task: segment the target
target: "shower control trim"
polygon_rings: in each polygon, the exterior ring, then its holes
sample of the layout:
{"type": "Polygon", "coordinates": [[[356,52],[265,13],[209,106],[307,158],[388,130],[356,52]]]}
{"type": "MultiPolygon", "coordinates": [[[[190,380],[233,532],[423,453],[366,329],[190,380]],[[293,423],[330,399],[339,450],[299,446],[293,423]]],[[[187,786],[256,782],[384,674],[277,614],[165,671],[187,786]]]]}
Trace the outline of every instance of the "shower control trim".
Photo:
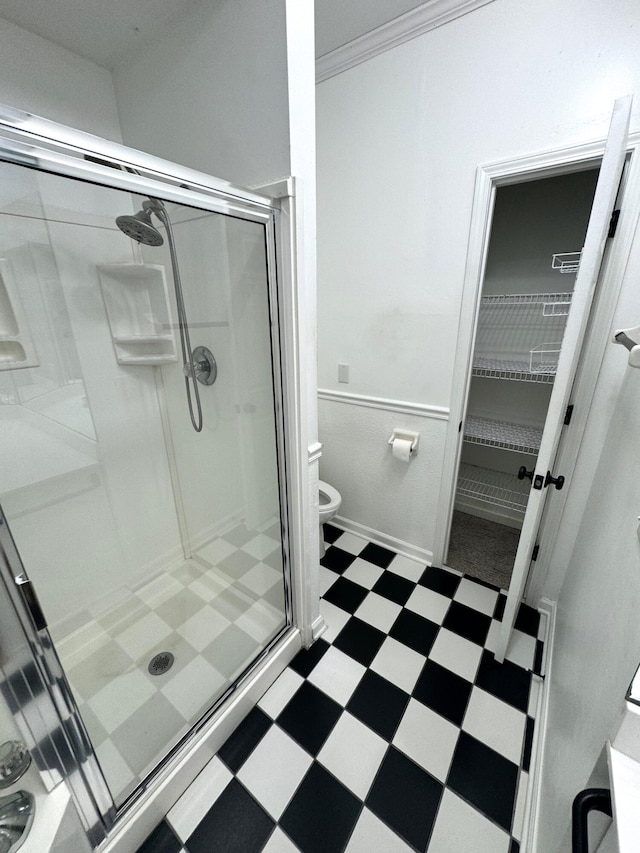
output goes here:
{"type": "Polygon", "coordinates": [[[200,383],[208,386],[215,383],[217,376],[217,364],[213,355],[207,347],[201,346],[197,346],[192,353],[192,361],[184,364],[183,371],[185,377],[197,379],[200,383]]]}

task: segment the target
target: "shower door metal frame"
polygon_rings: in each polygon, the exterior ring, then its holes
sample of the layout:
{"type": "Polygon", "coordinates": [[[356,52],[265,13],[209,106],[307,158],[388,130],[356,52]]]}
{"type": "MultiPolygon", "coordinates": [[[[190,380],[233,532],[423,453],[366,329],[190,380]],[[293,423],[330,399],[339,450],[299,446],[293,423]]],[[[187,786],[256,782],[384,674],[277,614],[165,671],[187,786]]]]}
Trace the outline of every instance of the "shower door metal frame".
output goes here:
{"type": "Polygon", "coordinates": [[[275,416],[277,471],[281,513],[286,626],[203,717],[155,769],[150,783],[140,786],[118,811],[113,801],[46,626],[39,626],[16,585],[17,576],[28,577],[3,516],[0,512],[0,596],[4,586],[8,594],[1,606],[24,634],[32,655],[31,667],[23,667],[18,680],[32,693],[48,697],[44,735],[41,739],[43,717],[35,715],[34,708],[25,708],[18,691],[3,690],[34,755],[44,781],[49,790],[63,778],[69,784],[88,836],[94,846],[106,839],[117,818],[127,813],[159,779],[168,766],[203,727],[219,715],[232,694],[280,645],[291,658],[302,637],[311,633],[311,626],[306,624],[311,610],[301,583],[294,582],[291,553],[299,560],[304,551],[304,526],[288,492],[286,471],[301,472],[308,462],[294,440],[301,418],[299,402],[286,393],[287,386],[296,382],[283,378],[296,373],[295,336],[287,326],[283,302],[290,303],[290,294],[282,295],[277,273],[288,262],[276,256],[277,235],[287,243],[286,227],[280,229],[280,202],[213,177],[0,104],[0,160],[22,166],[144,196],[154,195],[166,201],[263,224],[265,232],[275,416]],[[46,751],[57,753],[59,772],[44,755],[46,751]]]}

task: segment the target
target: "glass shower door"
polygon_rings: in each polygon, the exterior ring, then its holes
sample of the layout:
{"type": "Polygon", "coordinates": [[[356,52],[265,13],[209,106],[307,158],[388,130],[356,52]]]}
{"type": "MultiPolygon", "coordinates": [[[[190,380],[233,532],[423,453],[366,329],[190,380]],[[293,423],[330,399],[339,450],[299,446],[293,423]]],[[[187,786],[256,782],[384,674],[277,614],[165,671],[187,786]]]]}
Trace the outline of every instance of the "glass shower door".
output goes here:
{"type": "Polygon", "coordinates": [[[270,266],[269,216],[234,205],[233,213],[162,200],[157,184],[144,196],[2,162],[0,176],[0,501],[27,576],[35,583],[52,638],[84,726],[116,805],[120,806],[290,624],[284,553],[286,514],[281,471],[282,441],[275,293],[270,266]],[[115,224],[119,216],[131,221],[142,207],[149,215],[138,220],[156,233],[139,243],[115,224]],[[183,354],[185,331],[198,357],[183,354]],[[201,430],[193,429],[198,396],[201,430]]]}

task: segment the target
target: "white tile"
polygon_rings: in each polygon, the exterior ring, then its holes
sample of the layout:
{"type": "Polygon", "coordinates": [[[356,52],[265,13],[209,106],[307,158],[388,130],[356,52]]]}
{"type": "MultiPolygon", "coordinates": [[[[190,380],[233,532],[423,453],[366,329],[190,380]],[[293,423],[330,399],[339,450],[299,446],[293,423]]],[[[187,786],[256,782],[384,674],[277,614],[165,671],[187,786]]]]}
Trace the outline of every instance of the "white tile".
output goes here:
{"type": "Polygon", "coordinates": [[[506,659],[528,670],[532,668],[534,663],[536,646],[536,640],[532,637],[518,630],[514,630],[507,650],[506,659]]]}
{"type": "Polygon", "coordinates": [[[327,630],[323,635],[323,639],[331,643],[335,640],[337,636],[351,616],[349,613],[334,605],[330,602],[321,599],[320,604],[320,613],[324,618],[327,625],[327,630]]]}
{"type": "Polygon", "coordinates": [[[472,642],[449,630],[441,627],[429,655],[429,658],[471,682],[475,680],[483,649],[476,643],[472,642]]]}
{"type": "Polygon", "coordinates": [[[417,582],[425,571],[426,566],[425,562],[412,559],[403,555],[396,555],[387,569],[413,582],[417,582]]]}
{"type": "Polygon", "coordinates": [[[529,781],[529,774],[521,770],[519,774],[518,784],[513,822],[512,834],[519,843],[522,839],[526,801],[529,781]]]}
{"type": "Polygon", "coordinates": [[[299,853],[299,849],[284,833],[277,825],[266,845],[262,850],[262,853],[299,853]]]}
{"type": "Polygon", "coordinates": [[[143,656],[174,630],[154,612],[146,614],[136,623],[117,635],[116,640],[121,647],[135,660],[143,656]]]}
{"type": "Polygon", "coordinates": [[[383,643],[372,663],[370,668],[405,691],[411,693],[413,689],[425,663],[424,657],[391,637],[387,637],[383,643]]]}
{"type": "Polygon", "coordinates": [[[499,637],[501,622],[494,619],[492,619],[485,643],[485,648],[489,651],[495,653],[497,646],[499,637]]]}
{"type": "Polygon", "coordinates": [[[449,789],[445,789],[429,845],[429,850],[439,853],[461,853],[465,851],[476,853],[509,853],[510,839],[508,834],[486,818],[478,811],[466,803],[449,789]]]}
{"type": "Polygon", "coordinates": [[[152,695],[156,694],[156,689],[140,670],[136,669],[117,676],[87,702],[106,730],[110,734],[148,700],[152,695]]]}
{"type": "Polygon", "coordinates": [[[374,592],[370,592],[356,611],[355,615],[362,620],[387,633],[397,618],[403,607],[374,592]]]}
{"type": "Polygon", "coordinates": [[[250,570],[242,576],[241,583],[250,589],[258,595],[262,596],[277,583],[283,583],[283,578],[282,573],[264,563],[260,562],[250,570]]]}
{"type": "Polygon", "coordinates": [[[432,621],[440,625],[442,622],[451,603],[450,598],[425,587],[417,586],[409,598],[406,604],[407,608],[432,621]]]}
{"type": "Polygon", "coordinates": [[[292,669],[287,667],[281,674],[258,702],[258,706],[273,719],[277,717],[293,696],[305,679],[292,669]]]}
{"type": "Polygon", "coordinates": [[[190,582],[187,588],[206,602],[210,602],[223,592],[227,587],[231,585],[231,581],[226,577],[216,575],[215,576],[211,570],[190,582]]]}
{"type": "Polygon", "coordinates": [[[182,842],[188,839],[233,777],[231,773],[223,763],[215,755],[209,762],[167,814],[167,819],[182,842]]]}
{"type": "Polygon", "coordinates": [[[197,656],[161,688],[162,692],[187,721],[192,721],[197,714],[202,711],[204,706],[212,704],[227,685],[227,679],[202,657],[197,656]]]}
{"type": "Polygon", "coordinates": [[[383,569],[369,562],[358,557],[354,561],[343,574],[343,576],[354,582],[370,590],[383,573],[383,569]]]}
{"type": "Polygon", "coordinates": [[[259,601],[249,607],[239,618],[235,619],[235,625],[261,644],[266,643],[278,629],[284,627],[285,617],[282,611],[277,610],[265,601],[259,601]]]}
{"type": "Polygon", "coordinates": [[[526,720],[525,714],[478,687],[474,687],[471,694],[462,727],[466,731],[514,763],[520,764],[526,720]]]}
{"type": "Polygon", "coordinates": [[[361,537],[345,531],[334,544],[339,548],[353,555],[359,555],[362,550],[369,544],[367,539],[361,537]]]}
{"type": "Polygon", "coordinates": [[[498,592],[490,589],[467,578],[463,578],[460,582],[453,599],[487,615],[492,616],[494,611],[498,596],[498,592]]]}
{"type": "Polygon", "coordinates": [[[212,542],[204,546],[198,551],[196,556],[215,567],[219,562],[238,550],[234,545],[222,539],[217,539],[212,542]]]}
{"type": "Polygon", "coordinates": [[[202,651],[205,648],[231,624],[225,617],[210,606],[204,607],[177,629],[178,633],[198,651],[202,651]]]}
{"type": "Polygon", "coordinates": [[[412,849],[403,842],[400,837],[379,820],[374,814],[365,807],[361,814],[348,843],[345,853],[411,853],[412,849]]]}
{"type": "Polygon", "coordinates": [[[313,761],[312,757],[275,724],[268,731],[246,761],[238,774],[238,778],[256,798],[275,820],[279,819],[313,761]]]}
{"type": "Polygon", "coordinates": [[[96,748],[96,754],[101,767],[113,796],[116,797],[132,784],[138,780],[137,775],[133,772],[124,759],[111,740],[108,739],[96,748]]]}
{"type": "Polygon", "coordinates": [[[242,546],[242,550],[259,560],[262,560],[281,546],[279,542],[263,534],[259,534],[242,546]]]}
{"type": "Polygon", "coordinates": [[[319,593],[322,597],[340,576],[339,574],[332,571],[323,566],[319,566],[319,593]]]}
{"type": "Polygon", "coordinates": [[[318,755],[318,761],[360,798],[364,800],[383,759],[388,746],[387,742],[369,728],[346,711],[340,718],[318,755]]]}
{"type": "Polygon", "coordinates": [[[343,706],[347,704],[366,670],[364,666],[334,647],[330,647],[313,670],[308,678],[310,682],[330,696],[343,706]]]}
{"type": "Polygon", "coordinates": [[[410,758],[442,782],[446,781],[459,733],[459,728],[419,702],[412,698],[409,703],[393,740],[393,744],[410,758]]]}

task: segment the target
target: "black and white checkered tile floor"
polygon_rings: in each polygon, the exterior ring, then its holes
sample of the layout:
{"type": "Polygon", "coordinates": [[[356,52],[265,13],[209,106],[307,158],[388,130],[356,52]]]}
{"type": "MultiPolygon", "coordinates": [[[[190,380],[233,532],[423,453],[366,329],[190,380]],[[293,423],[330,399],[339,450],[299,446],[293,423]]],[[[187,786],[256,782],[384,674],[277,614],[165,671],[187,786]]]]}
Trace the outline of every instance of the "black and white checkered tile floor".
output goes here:
{"type": "Polygon", "coordinates": [[[508,661],[498,666],[492,654],[506,597],[500,591],[453,572],[424,565],[325,524],[329,546],[322,561],[323,613],[330,628],[310,650],[300,652],[140,849],[138,853],[209,853],[214,850],[226,853],[334,853],[404,853],[427,850],[431,853],[515,853],[519,852],[539,684],[537,676],[542,656],[542,629],[538,612],[522,607],[508,661]]]}

